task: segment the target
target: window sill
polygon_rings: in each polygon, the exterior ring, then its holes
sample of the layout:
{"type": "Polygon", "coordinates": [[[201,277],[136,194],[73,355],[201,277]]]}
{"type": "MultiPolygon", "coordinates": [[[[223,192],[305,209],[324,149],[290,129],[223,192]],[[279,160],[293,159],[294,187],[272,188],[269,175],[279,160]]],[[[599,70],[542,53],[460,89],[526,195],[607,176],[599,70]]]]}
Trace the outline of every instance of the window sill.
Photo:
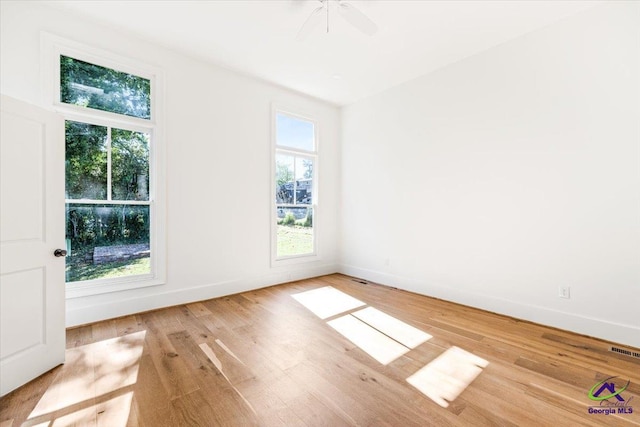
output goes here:
{"type": "Polygon", "coordinates": [[[85,281],[74,283],[75,282],[66,283],[66,299],[70,299],[96,295],[108,293],[132,290],[146,287],[162,285],[165,281],[148,274],[146,275],[141,275],[110,279],[101,279],[85,281]]]}
{"type": "Polygon", "coordinates": [[[310,254],[298,255],[286,256],[288,257],[273,258],[271,264],[272,267],[275,267],[291,265],[301,264],[317,262],[321,260],[317,253],[312,253],[310,254]]]}

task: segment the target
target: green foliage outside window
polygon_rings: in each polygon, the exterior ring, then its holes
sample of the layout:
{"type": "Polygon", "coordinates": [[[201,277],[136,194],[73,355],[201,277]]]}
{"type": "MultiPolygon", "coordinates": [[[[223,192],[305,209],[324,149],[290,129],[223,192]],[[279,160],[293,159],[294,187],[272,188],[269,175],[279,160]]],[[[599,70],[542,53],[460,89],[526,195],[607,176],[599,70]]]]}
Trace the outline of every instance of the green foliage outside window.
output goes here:
{"type": "Polygon", "coordinates": [[[106,246],[143,243],[149,243],[149,207],[133,205],[89,205],[68,203],[66,207],[67,221],[67,238],[71,240],[73,252],[83,253],[97,246],[106,246]]]}
{"type": "MultiPolygon", "coordinates": [[[[65,126],[66,160],[66,236],[70,253],[66,260],[68,282],[150,273],[149,251],[151,226],[150,185],[150,134],[116,127],[66,120],[65,126]]],[[[144,119],[151,119],[151,81],[145,78],[60,55],[60,101],[64,103],[144,119]]],[[[98,117],[99,122],[104,122],[104,117],[98,117]]]]}
{"type": "Polygon", "coordinates": [[[66,121],[65,126],[66,159],[65,164],[66,186],[66,199],[83,199],[106,200],[107,194],[107,127],[71,121],[66,121]]]}
{"type": "Polygon", "coordinates": [[[143,133],[113,128],[111,134],[112,159],[111,161],[112,165],[111,169],[112,175],[112,198],[115,200],[148,200],[149,196],[149,135],[143,133]]]}
{"type": "Polygon", "coordinates": [[[131,205],[88,205],[68,203],[66,207],[66,236],[70,243],[71,254],[66,259],[67,282],[72,282],[102,278],[123,276],[131,274],[144,274],[150,271],[149,259],[136,259],[118,260],[97,265],[93,261],[94,249],[98,247],[141,244],[149,244],[150,224],[150,215],[149,206],[131,205]]]}
{"type": "Polygon", "coordinates": [[[69,57],[60,55],[60,88],[61,102],[150,120],[151,111],[150,80],[137,76],[89,63],[69,57]]]}
{"type": "MultiPolygon", "coordinates": [[[[107,179],[109,165],[107,160],[109,147],[107,127],[71,121],[65,123],[66,131],[66,197],[69,201],[83,199],[107,201],[107,195],[110,190],[113,200],[129,200],[144,201],[149,200],[149,135],[140,132],[111,128],[111,189],[108,188],[107,179]]],[[[67,238],[70,240],[73,254],[81,254],[98,246],[103,246],[149,242],[150,233],[149,214],[149,206],[123,205],[86,205],[70,203],[67,206],[67,238]]]]}

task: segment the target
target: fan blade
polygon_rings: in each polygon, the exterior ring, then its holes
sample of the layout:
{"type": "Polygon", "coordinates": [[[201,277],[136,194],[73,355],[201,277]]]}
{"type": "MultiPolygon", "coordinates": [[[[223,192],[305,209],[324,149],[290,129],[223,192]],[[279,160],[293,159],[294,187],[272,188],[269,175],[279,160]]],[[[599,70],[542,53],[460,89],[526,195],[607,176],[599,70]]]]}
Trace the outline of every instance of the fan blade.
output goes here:
{"type": "Polygon", "coordinates": [[[314,3],[321,2],[321,0],[288,0],[289,4],[289,8],[292,10],[299,10],[307,6],[311,3],[313,2],[314,3]]]}
{"type": "Polygon", "coordinates": [[[323,20],[323,13],[324,5],[315,9],[310,15],[301,27],[297,34],[296,39],[299,41],[306,39],[309,35],[323,20]]]}
{"type": "Polygon", "coordinates": [[[378,29],[377,25],[363,13],[353,6],[348,3],[339,2],[339,13],[344,19],[355,27],[362,32],[370,36],[376,33],[378,29]]]}

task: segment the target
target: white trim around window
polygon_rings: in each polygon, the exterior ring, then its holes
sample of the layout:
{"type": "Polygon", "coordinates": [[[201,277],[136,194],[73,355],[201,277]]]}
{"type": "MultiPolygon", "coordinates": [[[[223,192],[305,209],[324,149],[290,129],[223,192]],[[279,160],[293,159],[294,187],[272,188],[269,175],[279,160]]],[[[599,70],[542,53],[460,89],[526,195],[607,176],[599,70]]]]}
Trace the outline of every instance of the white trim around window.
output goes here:
{"type": "MultiPolygon", "coordinates": [[[[163,128],[164,106],[164,82],[162,70],[140,62],[48,33],[41,32],[42,93],[44,106],[61,114],[66,120],[83,122],[103,126],[147,133],[151,134],[151,142],[149,156],[150,193],[148,202],[140,203],[134,201],[122,202],[122,204],[149,204],[151,219],[150,232],[151,274],[135,275],[109,279],[100,279],[67,283],[66,288],[67,299],[152,286],[161,285],[166,282],[166,186],[165,182],[166,160],[166,153],[163,128]],[[139,76],[150,80],[151,90],[151,119],[145,119],[71,105],[60,102],[60,54],[94,64],[139,76]]],[[[83,200],[74,200],[71,202],[82,204],[83,200]]]]}
{"type": "Polygon", "coordinates": [[[270,171],[271,175],[270,182],[271,190],[270,194],[271,224],[271,267],[314,262],[319,261],[321,257],[318,245],[318,232],[322,223],[322,217],[320,205],[319,177],[320,169],[319,149],[320,139],[319,122],[310,115],[297,113],[297,109],[273,104],[271,110],[271,154],[270,158],[271,166],[270,171]],[[312,252],[298,255],[278,256],[277,243],[277,205],[287,205],[276,203],[276,154],[290,155],[296,158],[309,159],[313,161],[312,190],[312,202],[307,205],[296,205],[311,208],[313,213],[313,248],[312,252]],[[312,123],[314,127],[314,146],[312,151],[285,146],[277,146],[277,132],[276,119],[278,114],[284,115],[312,123]]]}

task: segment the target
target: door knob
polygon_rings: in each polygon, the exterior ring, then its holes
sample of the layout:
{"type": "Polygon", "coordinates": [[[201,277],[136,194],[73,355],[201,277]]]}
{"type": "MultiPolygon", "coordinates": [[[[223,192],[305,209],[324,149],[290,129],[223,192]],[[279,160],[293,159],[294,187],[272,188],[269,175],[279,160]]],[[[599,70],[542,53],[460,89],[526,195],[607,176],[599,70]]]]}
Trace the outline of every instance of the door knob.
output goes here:
{"type": "Polygon", "coordinates": [[[54,251],[54,255],[57,257],[65,257],[67,255],[67,251],[63,249],[57,249],[54,251]]]}

